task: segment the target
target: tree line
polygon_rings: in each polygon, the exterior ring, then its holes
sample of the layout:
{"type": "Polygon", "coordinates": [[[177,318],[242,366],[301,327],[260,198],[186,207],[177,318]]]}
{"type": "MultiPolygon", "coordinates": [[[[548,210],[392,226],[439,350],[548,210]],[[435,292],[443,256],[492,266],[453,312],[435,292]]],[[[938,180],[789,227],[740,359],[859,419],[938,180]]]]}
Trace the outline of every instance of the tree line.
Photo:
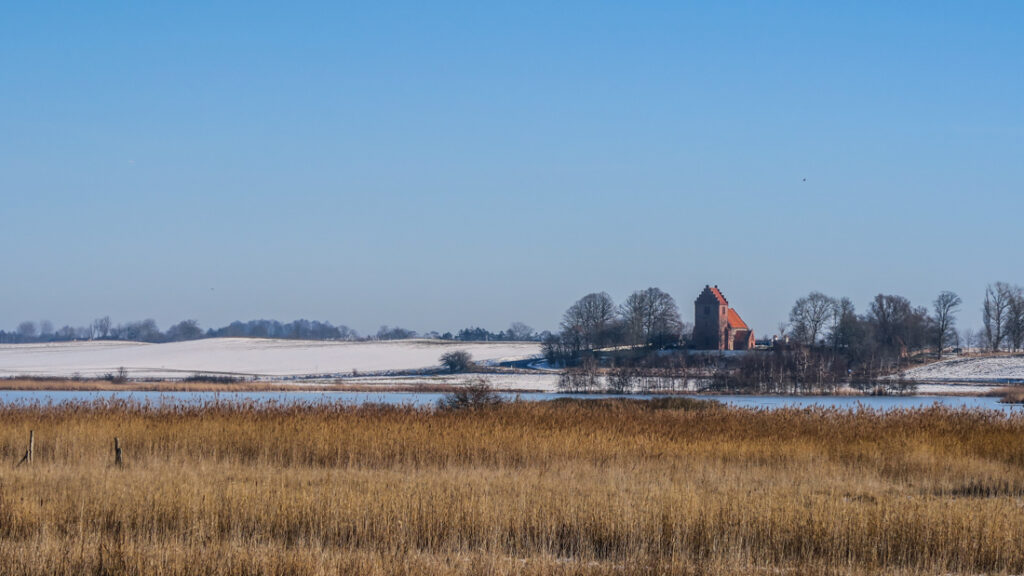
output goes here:
{"type": "Polygon", "coordinates": [[[23,321],[11,332],[0,330],[0,343],[39,343],[84,340],[114,340],[156,343],[186,341],[207,338],[258,338],[353,341],[364,340],[392,340],[414,338],[427,338],[462,341],[539,341],[549,333],[539,333],[523,322],[513,322],[508,329],[494,332],[478,327],[467,327],[454,333],[433,331],[422,333],[400,327],[382,326],[376,333],[363,336],[348,326],[313,320],[301,319],[285,323],[273,320],[236,321],[222,327],[203,330],[196,320],[185,320],[173,325],[165,331],[161,331],[154,319],[115,324],[105,315],[86,326],[74,327],[67,325],[56,330],[50,321],[23,321]]]}
{"type": "Polygon", "coordinates": [[[932,314],[926,307],[913,305],[909,299],[899,295],[879,294],[874,297],[863,314],[858,314],[850,298],[832,298],[820,292],[812,292],[796,301],[790,311],[788,323],[779,324],[779,333],[785,342],[830,352],[834,358],[840,358],[853,369],[871,367],[883,371],[924,350],[934,350],[940,355],[956,338],[956,315],[962,300],[957,294],[947,291],[939,294],[932,304],[932,314]]]}
{"type": "Polygon", "coordinates": [[[1003,282],[997,282],[987,287],[983,307],[983,328],[978,336],[982,345],[994,351],[1003,349],[1016,352],[1024,348],[1024,289],[1017,285],[1013,285],[1003,282]]]}
{"type": "Polygon", "coordinates": [[[997,282],[986,287],[982,311],[982,329],[978,331],[967,329],[960,331],[956,327],[962,299],[955,292],[945,291],[938,294],[929,307],[915,306],[906,298],[898,295],[878,294],[869,304],[864,314],[858,314],[849,298],[833,298],[819,292],[812,292],[796,301],[789,313],[789,322],[780,324],[779,333],[804,346],[827,349],[844,355],[854,362],[864,362],[876,359],[890,362],[925,352],[933,353],[940,360],[947,350],[976,347],[992,351],[1020,351],[1024,345],[1024,291],[1020,286],[997,282]]]}

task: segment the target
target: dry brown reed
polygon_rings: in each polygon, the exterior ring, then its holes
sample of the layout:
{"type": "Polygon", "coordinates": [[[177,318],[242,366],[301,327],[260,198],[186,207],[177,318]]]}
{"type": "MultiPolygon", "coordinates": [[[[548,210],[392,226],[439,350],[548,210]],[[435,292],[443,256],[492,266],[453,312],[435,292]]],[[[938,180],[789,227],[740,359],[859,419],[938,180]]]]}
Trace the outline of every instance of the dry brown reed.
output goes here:
{"type": "Polygon", "coordinates": [[[750,411],[673,398],[646,402],[597,400],[515,403],[477,409],[444,411],[390,406],[213,404],[161,407],[110,401],[63,405],[0,406],[0,501],[0,571],[4,574],[537,574],[1003,574],[1024,572],[1024,418],[1000,413],[931,408],[889,413],[819,409],[750,411]],[[13,466],[24,451],[29,430],[35,430],[35,458],[32,466],[13,466]],[[127,465],[113,466],[112,438],[120,437],[127,465]]]}
{"type": "Polygon", "coordinates": [[[1014,386],[1010,386],[998,388],[992,391],[992,395],[1001,397],[1000,403],[1020,404],[1024,403],[1024,385],[1016,385],[1014,386]]]}

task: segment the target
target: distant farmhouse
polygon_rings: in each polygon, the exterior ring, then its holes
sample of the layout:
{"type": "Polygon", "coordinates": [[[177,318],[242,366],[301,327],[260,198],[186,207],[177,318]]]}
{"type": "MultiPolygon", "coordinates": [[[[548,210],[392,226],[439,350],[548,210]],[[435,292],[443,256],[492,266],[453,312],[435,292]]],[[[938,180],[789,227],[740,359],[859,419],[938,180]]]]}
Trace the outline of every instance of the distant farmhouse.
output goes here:
{"type": "Polygon", "coordinates": [[[712,287],[707,285],[695,301],[695,317],[693,339],[696,348],[704,350],[749,350],[755,347],[755,339],[753,332],[734,309],[730,308],[727,300],[717,286],[712,287]]]}

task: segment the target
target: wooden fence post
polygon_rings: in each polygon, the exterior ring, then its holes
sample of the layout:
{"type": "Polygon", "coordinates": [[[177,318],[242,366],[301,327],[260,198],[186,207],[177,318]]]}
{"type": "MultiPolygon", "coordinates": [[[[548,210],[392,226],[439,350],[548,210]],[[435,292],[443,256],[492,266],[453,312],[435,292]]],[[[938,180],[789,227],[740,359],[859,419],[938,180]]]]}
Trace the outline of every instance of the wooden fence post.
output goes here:
{"type": "Polygon", "coordinates": [[[123,466],[123,459],[122,450],[120,446],[118,437],[114,437],[114,441],[115,461],[115,465],[119,466],[123,466]]]}
{"type": "Polygon", "coordinates": [[[26,463],[31,464],[33,460],[34,452],[34,431],[30,430],[30,434],[29,443],[28,447],[22,459],[18,462],[17,466],[26,463]]]}

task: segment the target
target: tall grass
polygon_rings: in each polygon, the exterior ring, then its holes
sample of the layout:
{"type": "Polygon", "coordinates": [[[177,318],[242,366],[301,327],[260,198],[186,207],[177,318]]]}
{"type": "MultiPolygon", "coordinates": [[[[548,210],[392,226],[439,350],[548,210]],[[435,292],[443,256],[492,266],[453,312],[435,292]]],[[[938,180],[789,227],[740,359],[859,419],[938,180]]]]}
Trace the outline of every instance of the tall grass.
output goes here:
{"type": "Polygon", "coordinates": [[[999,388],[994,390],[993,394],[1001,397],[1001,403],[1020,404],[1024,403],[1024,386],[1020,385],[1016,385],[999,388]]]}
{"type": "Polygon", "coordinates": [[[7,574],[726,574],[1021,573],[1024,567],[1024,418],[999,413],[932,408],[891,413],[816,409],[765,411],[733,409],[700,402],[667,399],[658,401],[568,401],[508,404],[471,410],[436,410],[386,406],[217,404],[159,407],[118,402],[0,407],[0,572],[7,574]],[[36,432],[34,464],[17,467],[31,429],[36,432]],[[113,466],[112,441],[120,437],[127,465],[113,466]]]}

